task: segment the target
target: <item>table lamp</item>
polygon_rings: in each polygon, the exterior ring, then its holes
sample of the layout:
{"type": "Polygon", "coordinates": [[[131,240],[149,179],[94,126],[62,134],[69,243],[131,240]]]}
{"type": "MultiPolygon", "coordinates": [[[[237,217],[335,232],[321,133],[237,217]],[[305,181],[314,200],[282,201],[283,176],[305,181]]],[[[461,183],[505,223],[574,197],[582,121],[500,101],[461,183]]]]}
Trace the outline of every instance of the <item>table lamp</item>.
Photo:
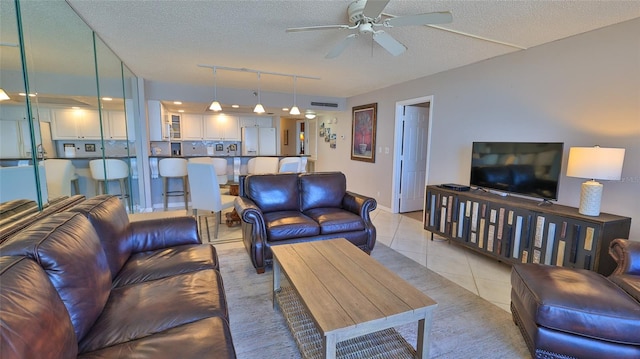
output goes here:
{"type": "Polygon", "coordinates": [[[603,185],[595,180],[620,180],[623,164],[625,149],[619,148],[603,148],[597,146],[593,147],[571,147],[569,151],[567,176],[572,177],[585,178],[590,179],[582,184],[580,200],[579,213],[584,215],[593,216],[599,216],[603,185]]]}

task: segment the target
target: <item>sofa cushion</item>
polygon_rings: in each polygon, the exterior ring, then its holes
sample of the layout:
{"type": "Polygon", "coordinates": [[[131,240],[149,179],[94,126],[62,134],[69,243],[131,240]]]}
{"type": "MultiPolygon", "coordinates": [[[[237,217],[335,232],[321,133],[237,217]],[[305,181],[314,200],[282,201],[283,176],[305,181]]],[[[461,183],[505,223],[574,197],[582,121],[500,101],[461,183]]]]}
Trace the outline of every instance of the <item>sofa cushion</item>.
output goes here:
{"type": "Polygon", "coordinates": [[[518,297],[528,315],[540,326],[563,332],[596,339],[640,346],[640,308],[638,302],[613,283],[598,273],[586,270],[534,264],[515,264],[512,268],[511,281],[513,293],[518,297]]]}
{"type": "Polygon", "coordinates": [[[277,241],[279,240],[313,236],[320,234],[319,224],[307,216],[298,211],[281,211],[277,212],[264,213],[267,235],[270,241],[277,241]]]}
{"type": "Polygon", "coordinates": [[[78,339],[82,339],[102,311],[110,292],[111,282],[111,276],[105,255],[95,230],[89,221],[82,214],[67,212],[62,212],[50,216],[23,230],[2,244],[0,251],[5,255],[22,255],[32,258],[44,269],[60,296],[69,313],[78,339]]]}
{"type": "Polygon", "coordinates": [[[342,204],[342,200],[346,192],[346,178],[344,174],[340,172],[330,172],[328,173],[312,173],[300,175],[300,190],[301,198],[300,211],[305,212],[314,208],[326,208],[330,207],[341,208],[342,204]]]}
{"type": "Polygon", "coordinates": [[[205,244],[197,244],[193,245],[185,245],[150,251],[133,254],[120,271],[113,281],[113,287],[118,287],[162,278],[178,274],[187,273],[205,269],[218,269],[218,259],[215,247],[205,244]]]}
{"type": "Polygon", "coordinates": [[[107,258],[112,277],[114,278],[131,254],[131,244],[126,240],[130,235],[129,220],[125,208],[116,196],[101,195],[86,200],[78,205],[73,207],[69,211],[81,213],[87,217],[98,233],[100,241],[107,258]]]}
{"type": "Polygon", "coordinates": [[[117,288],[113,289],[111,294],[102,314],[95,324],[79,344],[80,353],[83,353],[141,338],[205,318],[218,316],[227,319],[228,315],[221,274],[215,270],[202,270],[195,272],[182,274],[151,281],[117,288]]]}
{"type": "Polygon", "coordinates": [[[292,174],[282,174],[250,175],[245,178],[245,196],[253,200],[263,213],[278,211],[299,211],[299,198],[298,175],[294,173],[292,174]]]}
{"type": "Polygon", "coordinates": [[[640,275],[619,274],[621,275],[613,275],[607,278],[609,279],[625,291],[637,301],[638,301],[640,306],[640,275]]]}
{"type": "Polygon", "coordinates": [[[183,358],[232,358],[236,357],[229,326],[226,320],[220,317],[212,317],[172,328],[159,333],[128,342],[107,347],[80,355],[77,359],[99,359],[123,357],[124,352],[130,358],[168,359],[183,358]]]}
{"type": "Polygon", "coordinates": [[[365,229],[364,221],[360,216],[348,211],[337,208],[314,208],[304,213],[318,223],[320,227],[320,234],[329,234],[353,231],[361,231],[365,229]]]}
{"type": "Polygon", "coordinates": [[[0,260],[0,311],[1,315],[0,346],[0,358],[33,358],[42,357],[46,354],[46,358],[72,358],[76,356],[78,348],[76,338],[69,314],[55,289],[43,269],[34,261],[25,257],[18,257],[2,256],[0,260]]]}

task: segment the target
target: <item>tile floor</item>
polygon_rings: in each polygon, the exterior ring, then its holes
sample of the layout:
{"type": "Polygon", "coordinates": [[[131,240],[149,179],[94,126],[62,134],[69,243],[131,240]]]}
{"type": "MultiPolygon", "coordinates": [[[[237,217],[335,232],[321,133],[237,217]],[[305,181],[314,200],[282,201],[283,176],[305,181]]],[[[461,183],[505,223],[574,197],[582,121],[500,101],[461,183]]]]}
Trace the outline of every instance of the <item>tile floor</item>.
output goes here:
{"type": "MultiPolygon", "coordinates": [[[[377,240],[411,259],[503,309],[509,313],[510,293],[510,266],[479,254],[463,247],[435,237],[433,241],[430,240],[430,232],[424,230],[421,221],[399,214],[393,214],[383,210],[377,209],[370,215],[377,231],[377,240]]],[[[242,243],[236,239],[241,238],[240,226],[232,227],[220,224],[218,239],[221,243],[216,243],[216,247],[243,247],[242,243]]],[[[170,211],[172,215],[185,215],[185,210],[170,211]]],[[[150,213],[133,216],[156,216],[160,213],[150,213]]],[[[214,225],[210,218],[210,229],[214,225]]]]}

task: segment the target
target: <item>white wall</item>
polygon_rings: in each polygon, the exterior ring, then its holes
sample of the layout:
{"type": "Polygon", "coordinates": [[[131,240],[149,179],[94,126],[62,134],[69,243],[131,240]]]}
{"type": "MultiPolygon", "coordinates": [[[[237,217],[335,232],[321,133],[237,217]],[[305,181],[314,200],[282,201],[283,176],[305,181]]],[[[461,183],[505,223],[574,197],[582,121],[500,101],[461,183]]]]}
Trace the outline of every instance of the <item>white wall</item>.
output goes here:
{"type": "MultiPolygon", "coordinates": [[[[570,146],[626,147],[622,181],[605,181],[601,211],[632,217],[631,238],[640,241],[640,40],[640,18],[627,22],[518,52],[347,99],[347,108],[378,102],[377,146],[383,153],[377,152],[375,164],[350,160],[351,111],[337,113],[338,144],[335,151],[319,144],[316,170],[339,170],[347,173],[349,189],[377,198],[379,206],[391,208],[395,107],[397,101],[433,95],[433,123],[430,152],[429,185],[450,182],[468,184],[472,141],[548,141],[565,143],[562,174],[566,172],[567,157],[570,146]]],[[[561,176],[558,203],[577,207],[579,203],[580,184],[585,180],[561,176]]]]}

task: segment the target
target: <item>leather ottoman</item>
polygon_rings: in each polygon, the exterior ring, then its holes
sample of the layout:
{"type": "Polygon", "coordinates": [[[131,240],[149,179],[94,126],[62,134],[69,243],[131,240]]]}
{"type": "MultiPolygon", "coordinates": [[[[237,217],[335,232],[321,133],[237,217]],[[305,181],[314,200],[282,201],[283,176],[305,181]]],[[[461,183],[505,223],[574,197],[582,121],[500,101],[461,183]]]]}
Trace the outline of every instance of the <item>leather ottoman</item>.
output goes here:
{"type": "Polygon", "coordinates": [[[536,264],[515,264],[512,269],[511,278],[511,308],[514,320],[519,327],[533,357],[540,358],[638,358],[638,345],[640,345],[640,308],[635,300],[611,281],[596,272],[536,264]]]}

